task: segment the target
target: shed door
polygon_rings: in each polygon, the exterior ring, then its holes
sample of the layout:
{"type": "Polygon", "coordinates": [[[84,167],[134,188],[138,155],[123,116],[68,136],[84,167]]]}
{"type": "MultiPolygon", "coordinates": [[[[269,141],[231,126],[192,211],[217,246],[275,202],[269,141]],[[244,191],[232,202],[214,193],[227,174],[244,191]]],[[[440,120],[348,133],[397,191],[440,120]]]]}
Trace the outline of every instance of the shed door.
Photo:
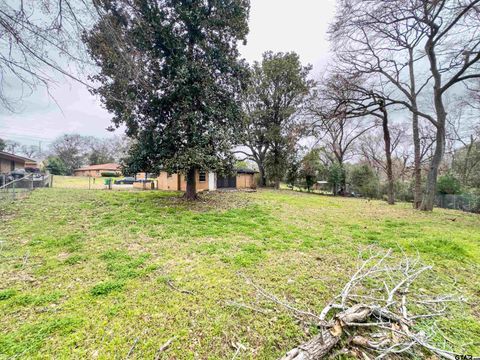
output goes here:
{"type": "Polygon", "coordinates": [[[217,188],[236,188],[236,176],[230,176],[228,177],[217,177],[217,188]]]}

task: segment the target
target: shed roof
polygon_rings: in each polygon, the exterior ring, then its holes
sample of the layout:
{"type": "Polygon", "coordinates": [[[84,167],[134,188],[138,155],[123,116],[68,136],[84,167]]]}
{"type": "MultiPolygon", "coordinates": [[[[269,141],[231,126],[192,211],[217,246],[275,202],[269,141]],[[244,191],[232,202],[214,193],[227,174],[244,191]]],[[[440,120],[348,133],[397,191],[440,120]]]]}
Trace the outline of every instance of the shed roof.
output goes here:
{"type": "Polygon", "coordinates": [[[35,160],[31,159],[21,156],[16,155],[11,153],[0,151],[0,158],[17,161],[26,162],[35,162],[35,160]]]}
{"type": "Polygon", "coordinates": [[[253,174],[258,173],[258,171],[247,168],[237,168],[235,169],[237,173],[242,174],[253,174]]]}

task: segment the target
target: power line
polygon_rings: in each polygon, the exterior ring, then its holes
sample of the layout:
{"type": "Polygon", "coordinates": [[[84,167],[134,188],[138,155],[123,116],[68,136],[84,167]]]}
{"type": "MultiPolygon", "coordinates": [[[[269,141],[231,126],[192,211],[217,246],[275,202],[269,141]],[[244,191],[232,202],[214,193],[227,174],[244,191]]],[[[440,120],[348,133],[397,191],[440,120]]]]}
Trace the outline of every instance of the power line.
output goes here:
{"type": "Polygon", "coordinates": [[[50,143],[54,141],[54,140],[55,139],[36,136],[24,135],[10,134],[4,133],[0,133],[0,137],[8,139],[21,139],[29,141],[33,141],[37,142],[40,141],[48,143],[50,143]]]}

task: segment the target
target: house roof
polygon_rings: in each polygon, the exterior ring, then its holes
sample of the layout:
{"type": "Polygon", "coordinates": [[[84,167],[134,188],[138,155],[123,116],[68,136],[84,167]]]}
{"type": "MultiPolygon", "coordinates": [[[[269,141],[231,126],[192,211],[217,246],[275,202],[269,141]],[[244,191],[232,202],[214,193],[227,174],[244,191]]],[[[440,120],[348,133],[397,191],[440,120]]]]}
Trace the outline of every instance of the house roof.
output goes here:
{"type": "Polygon", "coordinates": [[[120,170],[120,165],[115,163],[108,163],[106,164],[102,164],[86,166],[78,169],[75,169],[75,171],[80,171],[99,170],[112,170],[116,171],[120,170]]]}
{"type": "Polygon", "coordinates": [[[0,158],[17,161],[26,162],[35,162],[35,160],[20,156],[6,152],[0,151],[0,158]]]}
{"type": "Polygon", "coordinates": [[[253,174],[258,173],[258,171],[246,168],[237,168],[235,169],[237,173],[242,174],[253,174]]]}

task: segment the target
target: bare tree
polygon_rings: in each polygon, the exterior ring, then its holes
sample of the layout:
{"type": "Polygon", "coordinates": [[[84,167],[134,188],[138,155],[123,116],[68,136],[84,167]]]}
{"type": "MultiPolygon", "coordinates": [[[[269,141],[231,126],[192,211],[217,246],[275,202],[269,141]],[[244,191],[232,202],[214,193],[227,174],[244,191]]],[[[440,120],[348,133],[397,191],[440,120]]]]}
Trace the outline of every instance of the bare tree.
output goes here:
{"type": "Polygon", "coordinates": [[[436,143],[429,170],[425,193],[420,207],[424,210],[432,210],[433,206],[438,170],[445,151],[445,127],[447,115],[444,102],[447,91],[460,82],[480,77],[478,66],[480,58],[480,12],[478,8],[480,0],[441,0],[434,2],[423,0],[397,0],[386,2],[375,0],[360,1],[356,0],[347,0],[342,2],[341,10],[332,28],[332,38],[337,42],[336,53],[341,65],[366,74],[375,75],[388,81],[399,92],[390,100],[410,110],[413,116],[413,130],[415,150],[416,206],[418,206],[420,140],[418,122],[418,116],[426,119],[434,126],[436,143]],[[420,110],[419,98],[428,98],[433,105],[433,111],[420,110]],[[418,74],[430,68],[427,76],[419,80],[418,74]]]}
{"type": "Polygon", "coordinates": [[[40,150],[39,146],[33,145],[22,145],[20,148],[20,152],[28,158],[32,159],[40,155],[40,150]]]}
{"type": "Polygon", "coordinates": [[[409,135],[404,127],[400,125],[388,125],[388,133],[390,136],[390,147],[385,141],[385,132],[383,128],[381,131],[375,131],[363,138],[360,147],[362,157],[367,161],[370,166],[386,176],[389,182],[389,197],[394,193],[393,188],[396,180],[401,178],[402,182],[409,173],[410,168],[410,164],[412,156],[410,144],[406,144],[406,139],[409,135]],[[390,148],[390,161],[387,160],[387,149],[390,148]]]}
{"type": "Polygon", "coordinates": [[[30,94],[39,86],[47,87],[58,80],[58,75],[62,75],[86,85],[68,65],[73,62],[79,64],[87,62],[83,52],[83,47],[80,36],[89,20],[95,14],[92,9],[93,2],[82,0],[24,0],[20,1],[1,1],[0,6],[0,104],[7,109],[13,111],[17,102],[26,95],[30,94]],[[15,92],[7,92],[7,84],[12,82],[19,85],[21,89],[15,92]]]}
{"type": "Polygon", "coordinates": [[[14,154],[18,153],[17,149],[20,149],[21,145],[19,142],[11,140],[7,140],[6,142],[5,140],[5,149],[6,151],[11,153],[14,154]]]}
{"type": "Polygon", "coordinates": [[[372,85],[377,84],[382,85],[386,82],[391,85],[393,91],[389,93],[390,100],[399,100],[407,104],[412,111],[412,132],[414,148],[414,177],[415,181],[414,196],[414,208],[420,207],[421,201],[421,158],[419,126],[419,116],[429,116],[418,111],[420,94],[431,78],[417,76],[416,68],[424,57],[419,48],[423,35],[416,30],[411,19],[406,19],[403,23],[395,20],[402,9],[401,1],[394,1],[387,3],[373,0],[365,1],[343,1],[336,20],[330,28],[331,40],[335,42],[335,52],[339,62],[337,62],[338,71],[351,72],[367,75],[372,85]]]}
{"type": "Polygon", "coordinates": [[[394,185],[395,181],[392,166],[392,142],[389,121],[389,113],[387,109],[391,104],[385,100],[385,96],[381,93],[370,90],[367,82],[361,79],[361,74],[335,74],[325,81],[324,86],[319,89],[322,99],[319,104],[313,106],[311,111],[318,120],[314,122],[328,138],[327,148],[335,157],[337,162],[342,166],[346,154],[354,144],[358,140],[369,131],[380,124],[382,129],[384,145],[385,161],[384,169],[388,180],[388,204],[395,204],[394,185]],[[350,127],[349,131],[344,131],[350,127]]]}

